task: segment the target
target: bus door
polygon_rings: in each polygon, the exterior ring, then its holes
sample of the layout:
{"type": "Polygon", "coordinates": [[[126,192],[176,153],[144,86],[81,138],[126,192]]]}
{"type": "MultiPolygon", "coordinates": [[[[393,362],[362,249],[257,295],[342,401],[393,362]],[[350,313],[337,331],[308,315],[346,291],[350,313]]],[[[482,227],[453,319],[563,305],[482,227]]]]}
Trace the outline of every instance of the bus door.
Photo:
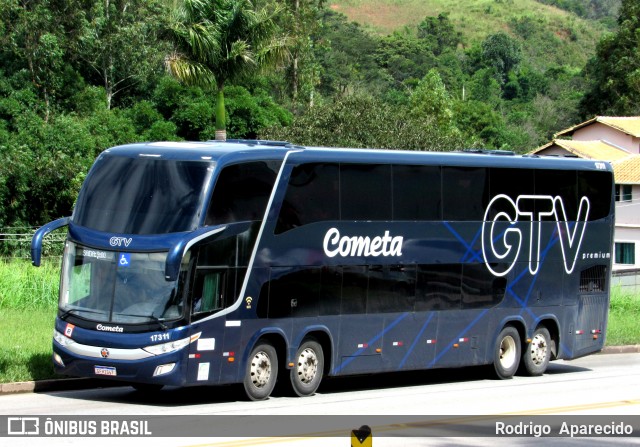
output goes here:
{"type": "Polygon", "coordinates": [[[225,343],[224,337],[227,329],[226,319],[223,315],[216,319],[215,314],[233,305],[237,298],[247,271],[248,258],[256,238],[258,223],[246,223],[230,224],[224,233],[202,242],[193,249],[195,259],[190,266],[191,272],[187,301],[190,305],[192,329],[192,335],[201,333],[199,341],[191,344],[188,371],[188,383],[212,381],[217,384],[221,377],[235,376],[235,372],[228,369],[235,368],[235,363],[228,363],[229,354],[225,359],[224,353],[236,352],[240,337],[232,337],[225,343]],[[221,364],[227,368],[221,372],[221,364]]]}
{"type": "Polygon", "coordinates": [[[224,324],[225,318],[214,318],[198,323],[214,313],[221,310],[227,305],[230,277],[230,269],[226,268],[196,268],[193,283],[191,305],[192,335],[200,333],[199,339],[190,345],[187,376],[187,383],[216,381],[220,378],[221,357],[221,351],[223,347],[224,324]]]}

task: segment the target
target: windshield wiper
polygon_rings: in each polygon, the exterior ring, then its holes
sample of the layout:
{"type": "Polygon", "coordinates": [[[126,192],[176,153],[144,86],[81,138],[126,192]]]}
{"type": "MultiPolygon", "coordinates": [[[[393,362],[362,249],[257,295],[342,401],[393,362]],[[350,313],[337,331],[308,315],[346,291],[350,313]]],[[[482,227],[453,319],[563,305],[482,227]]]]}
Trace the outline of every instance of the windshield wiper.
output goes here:
{"type": "MultiPolygon", "coordinates": [[[[87,309],[81,308],[71,308],[67,310],[63,312],[63,313],[59,318],[63,320],[69,315],[71,314],[75,314],[77,312],[83,312],[95,314],[107,314],[104,312],[87,309]]],[[[78,316],[80,315],[75,315],[78,316]]]]}
{"type": "Polygon", "coordinates": [[[152,314],[148,315],[142,315],[126,313],[118,313],[118,315],[122,316],[126,316],[142,318],[147,318],[158,324],[161,328],[163,330],[167,330],[168,328],[159,318],[152,314]]]}
{"type": "Polygon", "coordinates": [[[150,318],[160,326],[162,330],[167,330],[168,327],[162,322],[159,318],[152,314],[150,317],[150,318]]]}

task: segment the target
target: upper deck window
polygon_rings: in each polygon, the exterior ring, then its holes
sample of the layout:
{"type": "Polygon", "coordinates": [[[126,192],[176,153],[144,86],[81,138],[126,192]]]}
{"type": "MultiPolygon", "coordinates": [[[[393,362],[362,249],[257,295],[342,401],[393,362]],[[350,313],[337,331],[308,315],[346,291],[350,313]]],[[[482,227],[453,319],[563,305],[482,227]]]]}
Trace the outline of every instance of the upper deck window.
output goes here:
{"type": "Polygon", "coordinates": [[[209,162],[119,157],[104,155],[97,161],[84,184],[74,212],[74,221],[79,225],[105,232],[132,234],[158,234],[187,231],[197,228],[204,193],[214,166],[209,162]]]}
{"type": "Polygon", "coordinates": [[[373,220],[380,221],[391,220],[392,212],[391,191],[391,165],[361,164],[341,164],[340,169],[340,196],[341,220],[373,220]]]}
{"type": "Polygon", "coordinates": [[[339,178],[340,180],[339,163],[310,163],[294,167],[291,175],[286,195],[278,219],[276,234],[281,233],[297,227],[321,221],[334,220],[340,220],[339,178]]]}
{"type": "Polygon", "coordinates": [[[218,175],[204,225],[211,225],[245,221],[255,221],[262,220],[281,164],[281,161],[257,161],[226,166],[218,175]]]}
{"type": "Polygon", "coordinates": [[[450,166],[428,165],[323,163],[301,164],[293,168],[275,230],[276,235],[301,226],[324,221],[481,221],[486,217],[491,220],[501,213],[507,216],[512,215],[516,201],[521,212],[531,212],[538,219],[549,221],[556,219],[554,215],[542,213],[549,204],[544,198],[561,197],[567,219],[576,219],[580,200],[585,196],[589,201],[588,221],[606,218],[611,212],[612,173],[608,171],[590,171],[471,166],[450,166]],[[510,200],[497,201],[488,209],[491,200],[498,196],[507,196],[510,200]]]}

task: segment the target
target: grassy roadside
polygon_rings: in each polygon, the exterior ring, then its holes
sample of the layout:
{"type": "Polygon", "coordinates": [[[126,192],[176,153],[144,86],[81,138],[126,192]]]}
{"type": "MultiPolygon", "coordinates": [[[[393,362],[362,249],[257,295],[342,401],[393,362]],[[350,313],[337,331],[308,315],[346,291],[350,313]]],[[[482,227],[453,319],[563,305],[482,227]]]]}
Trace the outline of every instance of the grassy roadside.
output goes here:
{"type": "Polygon", "coordinates": [[[631,345],[640,344],[640,296],[621,292],[619,288],[613,288],[611,295],[610,310],[609,315],[607,333],[606,345],[611,346],[631,345]]]}
{"type": "MultiPolygon", "coordinates": [[[[48,379],[56,377],[51,363],[52,345],[52,335],[57,306],[57,293],[59,281],[59,260],[46,262],[38,269],[31,266],[28,261],[21,260],[7,261],[0,260],[0,347],[0,383],[48,379]]],[[[640,344],[640,297],[624,293],[615,288],[612,292],[606,345],[611,346],[631,344],[640,344]]]]}
{"type": "Polygon", "coordinates": [[[0,383],[48,379],[56,377],[51,361],[53,328],[57,307],[57,301],[60,273],[60,259],[56,257],[51,260],[44,259],[40,268],[33,267],[28,260],[18,259],[10,260],[0,259],[0,347],[0,383]]]}
{"type": "Polygon", "coordinates": [[[56,313],[56,309],[40,309],[33,311],[28,311],[21,309],[11,309],[1,308],[0,313],[0,342],[3,347],[0,351],[0,383],[5,383],[49,379],[57,376],[54,372],[51,358],[52,354],[52,338],[54,322],[56,313]]]}

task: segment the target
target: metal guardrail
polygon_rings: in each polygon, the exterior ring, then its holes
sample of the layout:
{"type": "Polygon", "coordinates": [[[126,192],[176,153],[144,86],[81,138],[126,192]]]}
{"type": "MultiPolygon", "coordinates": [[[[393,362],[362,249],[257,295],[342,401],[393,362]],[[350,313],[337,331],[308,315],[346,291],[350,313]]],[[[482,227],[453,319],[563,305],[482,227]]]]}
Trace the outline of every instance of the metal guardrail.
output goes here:
{"type": "MultiPolygon", "coordinates": [[[[30,253],[31,241],[34,234],[38,227],[6,227],[0,229],[0,257],[11,258],[30,258],[30,253]]],[[[44,256],[47,257],[61,255],[64,242],[66,238],[66,229],[59,231],[55,231],[47,235],[44,240],[43,248],[44,256]]]]}

